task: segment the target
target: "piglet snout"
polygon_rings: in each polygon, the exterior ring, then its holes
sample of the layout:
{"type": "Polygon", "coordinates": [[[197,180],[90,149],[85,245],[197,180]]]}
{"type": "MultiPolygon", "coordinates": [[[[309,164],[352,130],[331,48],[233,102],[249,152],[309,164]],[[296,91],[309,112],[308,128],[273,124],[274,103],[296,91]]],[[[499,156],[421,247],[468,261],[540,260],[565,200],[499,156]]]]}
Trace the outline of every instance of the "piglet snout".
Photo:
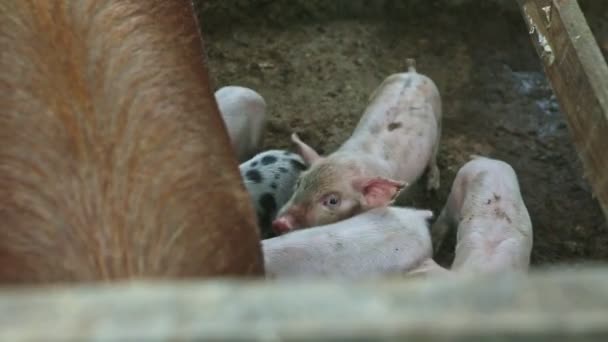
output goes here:
{"type": "Polygon", "coordinates": [[[280,235],[287,233],[293,230],[293,224],[291,218],[290,220],[288,216],[283,216],[276,219],[272,222],[272,229],[275,234],[280,235]]]}

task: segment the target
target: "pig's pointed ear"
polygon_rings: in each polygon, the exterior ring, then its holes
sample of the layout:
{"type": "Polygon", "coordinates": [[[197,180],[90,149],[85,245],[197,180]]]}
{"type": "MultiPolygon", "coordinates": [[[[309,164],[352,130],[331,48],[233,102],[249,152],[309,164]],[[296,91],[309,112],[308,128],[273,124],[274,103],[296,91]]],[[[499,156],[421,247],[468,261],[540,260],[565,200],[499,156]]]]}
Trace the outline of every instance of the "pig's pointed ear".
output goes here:
{"type": "Polygon", "coordinates": [[[391,179],[379,177],[375,177],[373,178],[360,178],[355,180],[353,185],[357,190],[361,192],[365,199],[365,205],[369,208],[373,208],[391,205],[399,194],[407,185],[407,183],[393,180],[391,179]]]}
{"type": "Polygon", "coordinates": [[[297,145],[298,149],[298,153],[304,160],[309,166],[321,158],[317,152],[311,147],[302,141],[300,139],[296,133],[292,133],[291,140],[297,145]]]}

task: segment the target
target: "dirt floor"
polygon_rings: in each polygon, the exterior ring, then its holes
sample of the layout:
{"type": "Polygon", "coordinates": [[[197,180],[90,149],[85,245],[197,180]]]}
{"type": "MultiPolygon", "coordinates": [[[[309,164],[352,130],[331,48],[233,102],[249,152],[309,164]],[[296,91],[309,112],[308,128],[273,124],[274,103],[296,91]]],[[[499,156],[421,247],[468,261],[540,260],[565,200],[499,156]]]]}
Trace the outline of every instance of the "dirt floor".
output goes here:
{"type": "MultiPolygon", "coordinates": [[[[534,224],[533,266],[608,259],[608,231],[599,207],[582,175],[581,165],[571,143],[567,126],[542,72],[519,13],[487,3],[482,9],[468,3],[454,8],[410,9],[403,14],[365,16],[365,10],[349,19],[347,13],[333,18],[321,15],[318,20],[305,8],[289,8],[291,17],[287,19],[277,10],[248,8],[245,16],[224,18],[223,25],[218,17],[203,22],[210,69],[215,88],[230,84],[250,87],[261,93],[268,103],[270,121],[265,138],[266,148],[291,148],[289,133],[298,131],[304,140],[322,152],[329,153],[348,137],[366,106],[369,94],[388,74],[403,71],[406,57],[416,57],[419,71],[429,75],[437,84],[442,93],[444,108],[443,135],[439,158],[442,186],[437,194],[418,193],[412,205],[432,209],[437,215],[447,196],[455,173],[472,152],[501,159],[511,164],[518,174],[523,195],[534,224]]],[[[441,254],[440,262],[445,264],[451,259],[453,240],[441,254]]],[[[594,10],[590,22],[600,25],[607,12],[594,10]]],[[[599,36],[608,31],[599,27],[599,36]]]]}

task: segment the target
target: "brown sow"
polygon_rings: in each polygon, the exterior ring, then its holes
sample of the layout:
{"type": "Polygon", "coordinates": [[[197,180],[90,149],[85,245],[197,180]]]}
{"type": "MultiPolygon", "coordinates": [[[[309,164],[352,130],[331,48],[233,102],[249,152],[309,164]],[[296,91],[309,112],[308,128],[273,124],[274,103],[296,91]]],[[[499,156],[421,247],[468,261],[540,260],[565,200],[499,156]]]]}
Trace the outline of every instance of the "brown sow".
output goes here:
{"type": "Polygon", "coordinates": [[[263,275],[262,255],[253,210],[241,180],[236,159],[210,87],[204,61],[204,51],[191,1],[184,0],[53,0],[0,1],[0,283],[92,281],[141,278],[167,278],[263,275]]]}

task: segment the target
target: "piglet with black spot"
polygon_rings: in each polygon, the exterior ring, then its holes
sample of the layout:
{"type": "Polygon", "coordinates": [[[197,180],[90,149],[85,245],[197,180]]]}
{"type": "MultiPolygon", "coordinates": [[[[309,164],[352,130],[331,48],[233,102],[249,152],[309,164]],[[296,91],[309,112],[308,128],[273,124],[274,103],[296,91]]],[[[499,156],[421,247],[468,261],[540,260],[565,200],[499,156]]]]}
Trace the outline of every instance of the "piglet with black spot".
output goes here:
{"type": "Polygon", "coordinates": [[[285,204],[292,194],[294,189],[294,185],[300,173],[307,168],[302,158],[297,154],[284,150],[268,150],[257,155],[246,162],[240,165],[241,174],[245,185],[251,197],[257,212],[260,229],[262,238],[268,238],[275,235],[271,228],[271,223],[280,207],[285,204]]]}
{"type": "Polygon", "coordinates": [[[439,171],[436,160],[441,132],[441,101],[439,91],[431,79],[416,72],[413,60],[409,60],[409,71],[388,76],[371,96],[371,101],[350,138],[335,152],[325,157],[319,156],[315,150],[300,140],[296,133],[291,136],[299,148],[299,152],[310,167],[300,178],[294,194],[287,204],[280,210],[279,217],[273,222],[273,228],[278,233],[339,221],[370,209],[390,205],[407,185],[415,182],[427,171],[427,189],[439,188],[439,171]]]}
{"type": "Polygon", "coordinates": [[[466,163],[458,172],[453,183],[447,202],[432,229],[434,244],[437,249],[446,233],[452,229],[457,229],[457,242],[454,259],[451,270],[457,272],[492,273],[510,271],[528,271],[533,240],[533,233],[531,220],[521,194],[516,173],[510,165],[502,161],[473,155],[473,160],[466,163]]]}

